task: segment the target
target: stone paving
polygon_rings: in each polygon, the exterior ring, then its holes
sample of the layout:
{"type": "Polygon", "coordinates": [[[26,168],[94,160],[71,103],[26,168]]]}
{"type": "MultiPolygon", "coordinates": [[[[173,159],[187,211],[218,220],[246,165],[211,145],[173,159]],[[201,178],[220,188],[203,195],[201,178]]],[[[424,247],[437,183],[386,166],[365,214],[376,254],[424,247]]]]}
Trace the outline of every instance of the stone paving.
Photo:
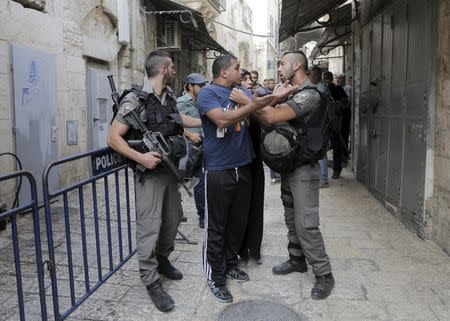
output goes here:
{"type": "MultiPolygon", "coordinates": [[[[274,276],[271,271],[272,266],[287,259],[287,240],[278,185],[266,185],[264,240],[263,238],[263,264],[242,267],[250,274],[250,281],[245,283],[229,282],[229,287],[236,301],[259,299],[283,304],[296,311],[302,320],[313,321],[321,320],[338,321],[450,321],[450,257],[432,242],[422,240],[407,230],[371,196],[365,187],[357,181],[351,172],[344,170],[342,178],[336,181],[332,180],[330,187],[321,190],[321,227],[336,281],[336,286],[330,297],[323,301],[315,301],[310,298],[310,291],[315,279],[311,271],[304,274],[295,273],[287,276],[274,276]]],[[[76,310],[67,319],[76,321],[87,320],[121,320],[216,321],[223,310],[230,305],[217,302],[207,288],[201,265],[201,255],[203,231],[198,226],[193,201],[184,197],[183,208],[189,221],[181,224],[180,230],[192,240],[197,241],[197,245],[188,244],[179,238],[170,260],[185,274],[182,281],[163,280],[164,286],[173,297],[176,305],[173,311],[165,314],[156,310],[140,282],[136,256],[132,258],[76,310]]],[[[18,320],[13,314],[4,312],[13,309],[16,300],[13,294],[14,283],[5,281],[4,275],[12,276],[3,263],[0,267],[0,286],[4,295],[0,294],[0,320],[18,320]]],[[[84,275],[78,267],[75,276],[76,282],[83,283],[84,275]]],[[[4,262],[5,246],[0,245],[1,255],[0,262],[4,262]]],[[[5,237],[0,233],[0,244],[4,244],[5,237]]],[[[46,281],[47,291],[50,295],[50,288],[46,281]]],[[[27,300],[36,300],[27,295],[27,300]]],[[[47,301],[52,301],[49,294],[47,301]]]]}

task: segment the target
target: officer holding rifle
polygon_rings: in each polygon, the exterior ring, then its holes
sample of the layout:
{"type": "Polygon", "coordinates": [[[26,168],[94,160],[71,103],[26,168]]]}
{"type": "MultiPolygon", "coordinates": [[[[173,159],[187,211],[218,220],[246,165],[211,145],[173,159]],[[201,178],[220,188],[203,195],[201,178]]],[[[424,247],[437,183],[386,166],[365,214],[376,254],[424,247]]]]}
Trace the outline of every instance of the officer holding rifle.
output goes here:
{"type": "Polygon", "coordinates": [[[147,76],[142,91],[133,91],[129,93],[120,101],[119,110],[110,128],[108,139],[109,146],[124,156],[136,163],[137,173],[135,177],[136,221],[136,234],[140,276],[155,306],[161,311],[165,312],[173,309],[174,303],[171,297],[161,285],[160,274],[171,280],[180,280],[183,276],[181,272],[171,265],[168,258],[174,247],[174,242],[180,220],[180,195],[177,188],[177,179],[170,167],[186,154],[185,142],[182,136],[184,127],[201,127],[201,120],[185,115],[180,115],[176,107],[176,99],[172,91],[168,86],[173,79],[175,74],[174,65],[168,53],[163,51],[153,51],[146,57],[145,68],[147,76]],[[151,133],[160,133],[170,150],[170,154],[159,153],[155,151],[141,152],[129,147],[127,140],[134,139],[142,139],[143,134],[142,123],[146,128],[146,138],[151,133]]]}

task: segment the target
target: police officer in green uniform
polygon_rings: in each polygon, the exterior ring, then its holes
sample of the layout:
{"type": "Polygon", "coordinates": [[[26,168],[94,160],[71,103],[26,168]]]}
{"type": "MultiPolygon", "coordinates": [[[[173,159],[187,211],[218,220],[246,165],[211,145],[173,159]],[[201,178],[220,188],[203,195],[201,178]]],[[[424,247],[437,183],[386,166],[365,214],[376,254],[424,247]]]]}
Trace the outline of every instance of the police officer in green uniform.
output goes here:
{"type": "MultiPolygon", "coordinates": [[[[311,264],[315,277],[315,283],[311,292],[312,299],[325,299],[330,294],[335,282],[331,270],[330,260],[326,252],[319,226],[319,203],[320,169],[317,162],[300,163],[293,171],[281,174],[281,192],[285,213],[285,220],[288,230],[288,245],[289,259],[281,264],[273,267],[273,273],[277,275],[285,275],[294,272],[305,273],[308,268],[307,263],[311,264]]],[[[267,107],[255,112],[255,114],[264,125],[269,125],[287,121],[295,128],[301,128],[313,115],[316,110],[321,107],[321,97],[317,90],[305,88],[314,86],[307,77],[307,58],[302,52],[292,52],[283,55],[278,70],[282,81],[289,81],[289,85],[299,86],[299,90],[284,103],[280,104],[275,108],[267,107]]],[[[238,102],[245,101],[245,97],[236,89],[231,95],[231,99],[238,102]]]]}
{"type": "Polygon", "coordinates": [[[180,115],[176,107],[176,99],[172,91],[168,86],[175,76],[174,66],[169,54],[163,51],[155,51],[148,55],[145,62],[146,78],[141,92],[132,91],[122,99],[118,113],[112,124],[109,132],[108,141],[109,146],[124,156],[136,163],[136,168],[143,169],[135,172],[136,225],[137,251],[139,263],[140,277],[156,307],[161,311],[169,311],[174,307],[174,301],[161,285],[160,274],[170,279],[177,280],[182,279],[182,273],[170,264],[168,258],[174,247],[174,242],[180,220],[180,214],[181,200],[176,181],[160,164],[160,155],[154,151],[142,153],[129,147],[126,140],[132,138],[143,137],[128,112],[135,109],[150,131],[161,132],[170,146],[175,162],[185,151],[184,141],[182,137],[183,127],[198,127],[202,125],[200,120],[184,115],[180,115]]]}

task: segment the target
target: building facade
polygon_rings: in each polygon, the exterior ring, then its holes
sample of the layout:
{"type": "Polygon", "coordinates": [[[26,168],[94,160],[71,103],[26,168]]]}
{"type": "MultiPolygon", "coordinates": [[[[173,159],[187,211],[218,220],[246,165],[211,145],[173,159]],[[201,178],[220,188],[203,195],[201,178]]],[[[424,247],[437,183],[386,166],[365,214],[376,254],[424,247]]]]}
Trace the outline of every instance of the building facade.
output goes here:
{"type": "MultiPolygon", "coordinates": [[[[224,47],[226,51],[231,53],[238,57],[243,68],[252,69],[256,68],[256,57],[258,52],[254,38],[250,35],[253,33],[254,13],[246,1],[236,0],[179,0],[178,2],[182,3],[201,13],[203,15],[209,35],[224,47]]],[[[207,79],[212,80],[212,75],[211,70],[212,64],[218,53],[209,52],[207,55],[207,66],[205,72],[207,79]]]]}
{"type": "MultiPolygon", "coordinates": [[[[39,182],[44,165],[59,158],[106,145],[107,130],[112,115],[109,85],[106,76],[110,74],[114,76],[118,88],[127,88],[132,83],[141,83],[144,75],[143,62],[148,51],[154,49],[154,39],[145,30],[154,24],[152,18],[140,13],[141,2],[137,0],[127,1],[110,0],[60,1],[55,0],[23,1],[6,0],[0,3],[0,125],[1,137],[0,152],[13,152],[19,157],[24,168],[32,172],[39,182]]],[[[89,170],[87,164],[80,164],[78,168],[60,168],[52,179],[54,185],[63,185],[75,178],[86,174],[89,170]]],[[[1,160],[0,167],[1,172],[11,171],[15,166],[14,162],[1,160]]],[[[9,186],[0,188],[3,195],[14,189],[9,186]]]]}
{"type": "MultiPolygon", "coordinates": [[[[190,72],[206,73],[207,52],[214,50],[224,51],[222,47],[209,36],[202,15],[196,11],[172,1],[152,0],[94,0],[72,1],[46,0],[33,1],[19,0],[8,0],[0,2],[0,128],[1,136],[0,153],[11,152],[18,156],[24,168],[32,173],[37,180],[40,195],[42,172],[45,166],[51,162],[68,156],[105,146],[110,122],[112,118],[112,101],[107,75],[113,75],[119,92],[135,84],[142,85],[145,73],[144,62],[148,52],[158,49],[170,51],[177,69],[177,76],[172,86],[177,93],[181,88],[184,77],[190,72]],[[169,13],[178,10],[177,14],[169,13]]],[[[61,166],[50,177],[50,187],[63,186],[76,179],[90,175],[90,163],[86,160],[67,167],[61,166]]],[[[3,156],[0,163],[0,172],[12,171],[17,166],[13,158],[3,156]]],[[[0,199],[11,198],[16,188],[12,184],[0,187],[0,199]]],[[[27,195],[21,195],[21,199],[26,199],[27,195]]]]}
{"type": "Polygon", "coordinates": [[[359,92],[355,119],[358,123],[358,153],[357,170],[358,178],[367,184],[374,195],[397,217],[408,227],[424,238],[432,239],[450,254],[450,174],[448,170],[450,165],[448,119],[450,103],[448,92],[449,75],[448,71],[449,27],[450,9],[448,1],[437,0],[417,1],[398,0],[380,2],[374,5],[364,0],[361,5],[361,18],[354,26],[353,40],[355,44],[354,76],[359,92]]]}
{"type": "Polygon", "coordinates": [[[448,124],[450,107],[449,92],[449,48],[450,6],[446,0],[426,0],[422,1],[402,0],[367,0],[349,3],[343,0],[320,1],[300,4],[294,0],[283,0],[282,21],[280,37],[291,50],[302,48],[304,35],[311,30],[323,30],[312,53],[313,62],[328,60],[327,68],[335,72],[345,71],[352,90],[352,162],[358,179],[367,185],[371,193],[407,227],[425,239],[431,239],[450,254],[450,159],[449,149],[450,133],[448,124]],[[325,15],[329,16],[324,27],[316,22],[325,15]],[[339,57],[337,62],[331,63],[333,56],[339,57]]]}

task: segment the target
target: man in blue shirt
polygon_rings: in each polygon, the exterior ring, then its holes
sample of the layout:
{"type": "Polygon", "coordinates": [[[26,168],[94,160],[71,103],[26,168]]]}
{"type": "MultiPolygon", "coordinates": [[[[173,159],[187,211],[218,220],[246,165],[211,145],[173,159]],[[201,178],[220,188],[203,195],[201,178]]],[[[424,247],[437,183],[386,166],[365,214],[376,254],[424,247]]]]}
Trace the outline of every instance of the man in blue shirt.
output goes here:
{"type": "Polygon", "coordinates": [[[216,299],[222,302],[232,302],[232,296],[226,286],[226,277],[240,281],[250,280],[248,274],[237,268],[237,254],[241,246],[246,227],[250,203],[252,183],[252,174],[249,166],[255,156],[250,135],[248,129],[248,116],[255,111],[273,103],[290,94],[296,88],[286,88],[276,94],[250,100],[247,104],[241,106],[230,100],[230,96],[234,87],[240,82],[240,67],[237,58],[226,53],[215,60],[212,67],[213,83],[203,88],[198,97],[198,105],[202,121],[204,136],[204,156],[206,197],[205,212],[205,240],[203,258],[205,270],[209,287],[216,299]]]}

